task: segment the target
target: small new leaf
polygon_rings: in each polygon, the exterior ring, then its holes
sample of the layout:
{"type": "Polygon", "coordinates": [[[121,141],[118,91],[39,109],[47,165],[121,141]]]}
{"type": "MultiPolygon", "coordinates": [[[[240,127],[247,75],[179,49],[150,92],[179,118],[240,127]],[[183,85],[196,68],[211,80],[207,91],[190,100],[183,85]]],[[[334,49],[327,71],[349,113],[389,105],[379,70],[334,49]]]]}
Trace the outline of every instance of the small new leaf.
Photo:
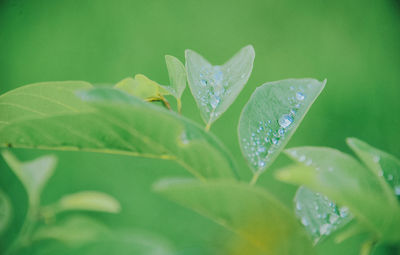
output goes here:
{"type": "Polygon", "coordinates": [[[252,71],[255,54],[253,46],[249,45],[241,49],[238,53],[222,66],[213,66],[199,54],[191,50],[186,50],[186,67],[189,86],[197,104],[203,119],[207,125],[205,129],[209,129],[212,123],[220,117],[234,101],[248,80],[252,71]]]}
{"type": "Polygon", "coordinates": [[[182,94],[186,87],[186,81],[187,79],[185,66],[183,65],[181,61],[175,57],[166,54],[165,59],[168,71],[170,84],[169,86],[162,86],[167,90],[176,98],[178,106],[178,112],[180,112],[181,108],[181,98],[182,94]]]}
{"type": "Polygon", "coordinates": [[[3,151],[2,154],[3,157],[11,169],[15,174],[19,178],[26,190],[31,204],[38,204],[41,192],[48,180],[53,173],[57,163],[57,159],[55,156],[49,155],[38,158],[28,162],[20,162],[11,152],[7,151],[3,151]]]}

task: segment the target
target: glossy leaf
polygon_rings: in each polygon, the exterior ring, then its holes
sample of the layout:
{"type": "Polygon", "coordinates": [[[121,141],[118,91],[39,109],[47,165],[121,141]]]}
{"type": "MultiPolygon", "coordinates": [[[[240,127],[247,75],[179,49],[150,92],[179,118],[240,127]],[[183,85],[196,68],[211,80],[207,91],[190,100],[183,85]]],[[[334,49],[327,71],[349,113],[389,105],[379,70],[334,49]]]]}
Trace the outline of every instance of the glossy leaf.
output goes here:
{"type": "Polygon", "coordinates": [[[3,151],[2,154],[3,157],[11,169],[20,180],[25,188],[28,194],[29,200],[31,204],[36,204],[39,200],[40,195],[42,190],[50,177],[53,173],[57,163],[57,157],[50,155],[45,156],[26,162],[20,162],[11,152],[7,151],[3,151]]]}
{"type": "Polygon", "coordinates": [[[217,181],[201,182],[188,179],[168,179],[158,182],[154,187],[155,190],[171,200],[193,210],[231,230],[250,243],[259,249],[263,250],[265,254],[275,254],[279,255],[292,254],[313,254],[311,243],[306,234],[298,223],[294,215],[266,190],[243,183],[228,181],[217,181]]]}
{"type": "Polygon", "coordinates": [[[91,242],[96,240],[99,236],[107,232],[107,228],[100,223],[90,218],[81,216],[73,216],[55,224],[49,225],[44,225],[38,228],[33,235],[33,240],[36,241],[48,239],[56,240],[72,246],[78,246],[83,244],[87,242],[91,242]]]}
{"type": "Polygon", "coordinates": [[[167,90],[157,83],[151,80],[145,76],[141,74],[137,74],[134,78],[127,78],[121,81],[115,85],[115,89],[116,88],[136,97],[149,101],[160,100],[165,95],[170,94],[167,90]]]}
{"type": "Polygon", "coordinates": [[[224,113],[233,102],[249,79],[253,66],[255,54],[253,46],[249,45],[241,49],[238,53],[222,66],[213,66],[205,59],[197,53],[191,50],[186,50],[185,54],[186,58],[186,67],[189,86],[199,108],[202,117],[208,127],[224,113]]]}
{"type": "Polygon", "coordinates": [[[244,108],[240,117],[238,130],[240,146],[245,157],[254,173],[258,174],[266,170],[272,163],[283,149],[299,125],[312,104],[325,86],[326,80],[322,82],[312,79],[289,79],[285,80],[267,83],[257,88],[244,108]]]}
{"type": "Polygon", "coordinates": [[[348,138],[347,143],[368,168],[372,170],[378,177],[381,182],[381,185],[386,188],[387,192],[390,192],[388,187],[386,186],[386,182],[394,191],[395,195],[400,199],[400,160],[393,156],[385,152],[375,148],[364,142],[355,138],[348,138]]]}
{"type": "Polygon", "coordinates": [[[185,118],[174,113],[131,96],[115,89],[97,88],[87,92],[83,91],[80,95],[90,106],[90,110],[86,112],[63,114],[44,118],[33,115],[31,119],[24,121],[16,121],[0,129],[0,145],[6,146],[30,148],[39,148],[59,150],[80,150],[175,160],[195,176],[202,179],[211,178],[233,178],[236,165],[230,155],[212,135],[208,134],[199,126],[185,118]]]}
{"type": "Polygon", "coordinates": [[[352,214],[370,230],[387,242],[395,242],[400,240],[400,207],[396,199],[393,194],[387,194],[375,174],[365,168],[352,157],[336,150],[328,148],[316,147],[302,147],[286,150],[287,154],[301,165],[289,167],[278,172],[277,177],[281,180],[306,186],[312,190],[319,192],[325,195],[330,199],[335,201],[341,206],[345,206],[349,208],[352,214]]]}
{"type": "Polygon", "coordinates": [[[101,212],[117,213],[120,211],[121,207],[118,201],[113,197],[107,194],[101,192],[93,191],[83,191],[77,193],[65,195],[58,202],[58,203],[52,206],[57,212],[76,210],[98,211],[101,212]]]}
{"type": "Polygon", "coordinates": [[[74,91],[87,89],[92,87],[89,83],[78,81],[67,81],[65,82],[47,82],[31,84],[12,90],[0,96],[0,129],[5,126],[14,122],[26,119],[37,118],[42,118],[59,114],[76,113],[90,109],[90,107],[75,96],[74,91]]]}
{"type": "Polygon", "coordinates": [[[10,222],[12,210],[11,209],[11,205],[8,197],[1,189],[0,192],[0,234],[2,234],[8,226],[9,222],[10,222]]]}
{"type": "Polygon", "coordinates": [[[314,192],[302,186],[297,191],[294,201],[295,203],[295,211],[302,224],[313,239],[315,244],[325,237],[349,223],[353,216],[349,211],[347,207],[339,207],[332,201],[322,194],[314,192]]]}
{"type": "Polygon", "coordinates": [[[182,94],[186,87],[186,81],[187,79],[185,66],[184,66],[180,60],[173,56],[167,55],[166,54],[165,59],[168,71],[170,84],[169,86],[164,86],[164,88],[170,92],[178,101],[180,101],[182,94]]]}

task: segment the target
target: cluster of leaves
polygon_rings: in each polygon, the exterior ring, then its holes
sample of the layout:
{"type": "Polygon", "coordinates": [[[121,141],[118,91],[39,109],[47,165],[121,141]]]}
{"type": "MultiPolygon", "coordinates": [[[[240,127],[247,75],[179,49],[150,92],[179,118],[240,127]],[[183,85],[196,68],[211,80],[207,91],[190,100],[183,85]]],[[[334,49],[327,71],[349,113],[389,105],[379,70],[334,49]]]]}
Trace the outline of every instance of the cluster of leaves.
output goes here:
{"type": "Polygon", "coordinates": [[[295,198],[295,212],[283,204],[266,188],[255,185],[259,176],[271,165],[284,148],[326,83],[311,79],[291,79],[266,83],[256,89],[241,113],[238,128],[239,143],[253,176],[250,183],[239,180],[236,174],[237,166],[235,160],[219,140],[209,132],[210,127],[231,105],[249,79],[253,66],[255,54],[252,46],[246,46],[222,66],[214,66],[196,52],[187,49],[185,65],[170,55],[166,59],[171,85],[163,86],[141,75],[125,79],[111,88],[94,87],[87,82],[53,82],[28,85],[14,90],[0,96],[0,144],[4,147],[92,151],[172,160],[181,165],[196,178],[190,179],[177,178],[160,180],[154,186],[154,190],[162,195],[211,219],[237,234],[239,242],[234,242],[231,254],[241,254],[244,248],[247,254],[317,254],[316,247],[328,234],[352,226],[336,238],[338,242],[358,233],[368,233],[370,237],[359,252],[366,255],[376,243],[392,245],[400,242],[400,206],[395,194],[399,194],[400,168],[399,160],[356,139],[347,140],[365,166],[349,156],[333,149],[308,147],[290,149],[285,151],[297,164],[278,171],[276,177],[283,181],[301,185],[295,198]],[[205,124],[205,129],[180,114],[181,106],[181,96],[186,86],[186,79],[205,124]],[[173,111],[166,96],[175,96],[178,114],[173,111]],[[161,101],[165,107],[149,103],[154,101],[161,101]]]}

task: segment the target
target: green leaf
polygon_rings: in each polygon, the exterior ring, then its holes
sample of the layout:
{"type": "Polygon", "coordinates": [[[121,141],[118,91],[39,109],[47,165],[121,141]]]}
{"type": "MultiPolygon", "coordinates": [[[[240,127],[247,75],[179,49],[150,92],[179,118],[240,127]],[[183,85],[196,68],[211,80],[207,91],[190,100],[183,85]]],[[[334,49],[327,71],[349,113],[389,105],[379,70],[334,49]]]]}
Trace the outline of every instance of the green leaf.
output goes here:
{"type": "Polygon", "coordinates": [[[166,179],[155,184],[154,189],[169,199],[175,202],[193,210],[214,221],[232,231],[258,248],[269,254],[277,254],[281,255],[288,254],[313,254],[311,243],[306,234],[292,213],[285,207],[273,196],[265,190],[248,184],[222,180],[205,182],[201,182],[188,179],[166,179]]]}
{"type": "Polygon", "coordinates": [[[54,205],[50,205],[50,208],[54,208],[55,212],[61,212],[65,211],[78,210],[97,211],[102,212],[117,213],[120,211],[121,207],[118,201],[113,197],[107,194],[101,192],[93,191],[84,191],[76,193],[65,195],[54,205]]]}
{"type": "Polygon", "coordinates": [[[62,114],[71,113],[75,113],[91,109],[74,95],[74,91],[87,89],[92,87],[89,83],[78,81],[67,81],[65,82],[49,82],[30,84],[10,91],[0,96],[0,129],[5,126],[13,122],[33,118],[40,118],[62,114]]]}
{"type": "Polygon", "coordinates": [[[313,239],[315,244],[335,231],[341,228],[351,221],[353,217],[349,212],[347,207],[339,207],[332,201],[322,194],[314,192],[302,186],[297,190],[294,202],[295,200],[295,209],[297,217],[300,219],[302,224],[313,239]]]}
{"type": "Polygon", "coordinates": [[[187,80],[185,67],[180,60],[173,56],[167,55],[166,54],[165,59],[169,75],[170,85],[171,86],[164,86],[164,88],[168,90],[178,101],[180,101],[182,94],[186,87],[186,80],[187,80]]]}
{"type": "Polygon", "coordinates": [[[35,241],[43,240],[47,239],[51,239],[59,241],[71,246],[78,246],[83,244],[89,242],[95,241],[101,235],[107,232],[107,228],[100,223],[90,218],[81,216],[73,216],[55,224],[49,225],[44,225],[38,228],[33,235],[32,240],[35,241]]]}
{"type": "MultiPolygon", "coordinates": [[[[209,178],[233,178],[236,165],[229,154],[215,137],[205,132],[201,127],[187,119],[172,112],[138,99],[118,90],[108,88],[97,88],[86,92],[81,92],[81,96],[90,106],[91,110],[84,112],[72,112],[68,114],[37,118],[34,114],[31,119],[24,121],[16,121],[0,129],[0,145],[5,146],[62,150],[79,150],[157,158],[174,160],[198,178],[204,179],[209,178]]],[[[2,98],[7,101],[7,96],[2,98]]]]}
{"type": "Polygon", "coordinates": [[[189,86],[192,93],[200,110],[201,115],[203,119],[207,124],[207,128],[224,113],[233,102],[249,79],[252,70],[255,54],[254,49],[250,44],[240,50],[238,53],[222,66],[213,66],[199,54],[191,50],[186,50],[186,67],[189,86]]]}
{"type": "Polygon", "coordinates": [[[400,160],[393,156],[383,151],[377,149],[362,141],[355,138],[347,138],[347,143],[350,147],[370,170],[371,170],[378,176],[378,180],[380,180],[381,184],[389,194],[393,191],[387,186],[388,183],[394,191],[395,195],[400,199],[400,160]]]}
{"type": "Polygon", "coordinates": [[[400,207],[394,196],[388,196],[375,174],[363,167],[360,163],[350,156],[334,149],[318,147],[302,147],[290,149],[286,151],[289,156],[300,164],[299,166],[294,166],[278,171],[277,176],[280,180],[305,186],[316,192],[319,192],[325,195],[330,199],[337,202],[340,206],[344,206],[348,207],[353,215],[367,228],[378,237],[387,242],[395,242],[400,240],[400,207]]]}
{"type": "Polygon", "coordinates": [[[41,192],[50,177],[53,173],[57,163],[57,159],[55,156],[49,155],[38,158],[28,162],[20,162],[11,152],[7,151],[3,151],[2,154],[3,157],[11,169],[20,180],[25,188],[28,194],[29,200],[31,204],[37,204],[39,200],[41,192]]]}
{"type": "Polygon", "coordinates": [[[254,173],[258,175],[266,170],[273,162],[285,146],[299,125],[312,104],[325,86],[326,80],[322,82],[312,79],[289,79],[285,80],[267,83],[257,88],[244,108],[240,117],[238,130],[240,146],[245,157],[254,173]]]}
{"type": "Polygon", "coordinates": [[[11,218],[12,211],[11,207],[12,208],[8,197],[1,189],[0,192],[0,234],[2,234],[6,229],[7,228],[11,218]]]}
{"type": "Polygon", "coordinates": [[[134,79],[129,77],[121,81],[115,85],[115,89],[116,88],[136,97],[149,101],[161,100],[164,97],[162,96],[170,93],[167,90],[157,83],[151,80],[145,76],[141,74],[137,74],[134,79]]]}

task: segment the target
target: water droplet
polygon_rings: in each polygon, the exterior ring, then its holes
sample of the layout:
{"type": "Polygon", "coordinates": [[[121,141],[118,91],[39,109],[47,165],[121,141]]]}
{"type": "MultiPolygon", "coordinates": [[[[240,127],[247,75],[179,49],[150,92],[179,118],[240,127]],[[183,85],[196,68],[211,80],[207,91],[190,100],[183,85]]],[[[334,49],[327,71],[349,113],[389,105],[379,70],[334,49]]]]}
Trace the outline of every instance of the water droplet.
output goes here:
{"type": "Polygon", "coordinates": [[[400,185],[398,185],[394,187],[395,193],[397,196],[400,196],[400,185]]]}
{"type": "Polygon", "coordinates": [[[210,103],[211,107],[215,109],[218,105],[220,101],[220,98],[217,96],[212,96],[210,100],[210,103]]]}
{"type": "Polygon", "coordinates": [[[327,235],[329,234],[331,225],[326,223],[327,224],[324,224],[320,226],[320,230],[319,231],[321,235],[327,235]]]}
{"type": "Polygon", "coordinates": [[[261,159],[258,163],[259,168],[263,168],[265,166],[265,162],[262,160],[261,159]]]}
{"type": "Polygon", "coordinates": [[[346,207],[341,207],[339,210],[340,217],[342,217],[342,218],[347,216],[349,212],[349,209],[346,207]]]}
{"type": "Polygon", "coordinates": [[[240,77],[243,79],[244,77],[245,79],[246,74],[242,74],[240,77]]]}
{"type": "Polygon", "coordinates": [[[302,207],[300,202],[296,202],[296,208],[297,210],[301,210],[302,208],[302,207]]]}
{"type": "Polygon", "coordinates": [[[281,136],[283,136],[285,132],[286,131],[282,128],[281,127],[278,131],[278,134],[281,136]]]}
{"type": "Polygon", "coordinates": [[[297,92],[296,95],[296,99],[300,101],[304,100],[305,99],[305,95],[303,93],[299,92],[297,92]]]}
{"type": "Polygon", "coordinates": [[[376,155],[373,157],[373,161],[376,163],[378,163],[380,161],[380,157],[376,155]]]}
{"type": "Polygon", "coordinates": [[[330,214],[329,217],[329,222],[332,224],[336,222],[339,218],[339,215],[335,214],[330,214]]]}
{"type": "Polygon", "coordinates": [[[270,143],[270,138],[269,137],[265,137],[264,140],[266,143],[270,143]]]}
{"type": "Polygon", "coordinates": [[[389,174],[387,178],[387,180],[391,181],[392,179],[393,181],[393,175],[389,174]]]}
{"type": "Polygon", "coordinates": [[[274,145],[278,144],[278,140],[279,141],[277,138],[273,137],[271,140],[274,145]]]}
{"type": "Polygon", "coordinates": [[[266,150],[266,148],[262,146],[263,147],[259,147],[257,151],[260,153],[264,153],[266,150]]]}
{"type": "Polygon", "coordinates": [[[381,176],[381,178],[384,174],[385,173],[381,170],[378,171],[378,176],[381,176]]]}
{"type": "Polygon", "coordinates": [[[203,79],[200,81],[202,86],[206,86],[208,84],[207,80],[203,79]]]}
{"type": "Polygon", "coordinates": [[[278,120],[278,124],[283,128],[287,128],[293,121],[293,118],[289,115],[286,114],[284,115],[278,120]]]}
{"type": "Polygon", "coordinates": [[[305,226],[309,225],[308,224],[308,220],[304,217],[301,218],[301,223],[305,226]]]}
{"type": "Polygon", "coordinates": [[[301,155],[298,160],[301,162],[305,161],[306,159],[307,158],[303,155],[301,155]]]}

